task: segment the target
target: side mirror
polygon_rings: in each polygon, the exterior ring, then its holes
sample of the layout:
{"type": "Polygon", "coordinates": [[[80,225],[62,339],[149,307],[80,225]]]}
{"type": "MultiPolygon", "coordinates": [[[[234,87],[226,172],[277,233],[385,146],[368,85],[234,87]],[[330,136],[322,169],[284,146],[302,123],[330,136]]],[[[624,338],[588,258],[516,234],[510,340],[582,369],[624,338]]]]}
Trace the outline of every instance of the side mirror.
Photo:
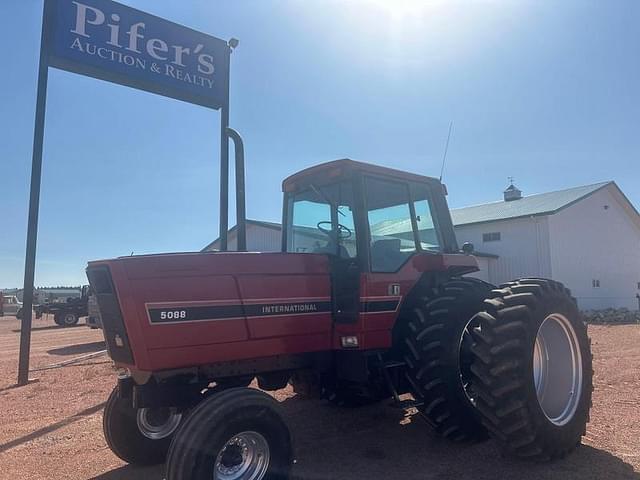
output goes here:
{"type": "Polygon", "coordinates": [[[469,255],[473,253],[474,251],[474,247],[473,243],[469,242],[465,242],[462,247],[462,252],[465,254],[469,255]]]}

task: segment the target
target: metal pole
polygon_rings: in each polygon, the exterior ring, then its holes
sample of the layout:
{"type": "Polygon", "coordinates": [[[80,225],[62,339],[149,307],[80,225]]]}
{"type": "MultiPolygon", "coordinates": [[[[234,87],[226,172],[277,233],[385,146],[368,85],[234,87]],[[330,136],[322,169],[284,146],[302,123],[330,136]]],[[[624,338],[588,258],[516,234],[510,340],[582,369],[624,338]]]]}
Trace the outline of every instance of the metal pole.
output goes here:
{"type": "MultiPolygon", "coordinates": [[[[226,95],[227,103],[221,108],[220,157],[220,208],[219,223],[220,251],[228,251],[228,206],[229,174],[229,138],[226,132],[229,122],[229,77],[226,80],[226,95]]],[[[230,72],[230,60],[231,48],[229,45],[227,51],[230,72]]]]}
{"type": "Polygon", "coordinates": [[[221,137],[220,160],[220,204],[219,225],[220,247],[220,251],[227,251],[228,247],[228,200],[229,178],[229,148],[228,137],[225,133],[228,126],[229,118],[228,107],[224,106],[221,110],[221,137]]]}
{"type": "Polygon", "coordinates": [[[233,139],[235,152],[236,208],[237,234],[237,251],[246,251],[246,219],[245,196],[245,179],[244,156],[244,148],[242,139],[238,132],[233,129],[228,127],[226,130],[227,135],[233,139]]]}
{"type": "Polygon", "coordinates": [[[48,57],[46,45],[46,30],[48,12],[47,8],[48,2],[45,0],[44,6],[39,65],[36,110],[35,117],[29,204],[23,296],[23,305],[21,325],[18,379],[18,385],[26,385],[29,380],[29,361],[32,319],[36,250],[42,163],[48,70],[48,57]]]}

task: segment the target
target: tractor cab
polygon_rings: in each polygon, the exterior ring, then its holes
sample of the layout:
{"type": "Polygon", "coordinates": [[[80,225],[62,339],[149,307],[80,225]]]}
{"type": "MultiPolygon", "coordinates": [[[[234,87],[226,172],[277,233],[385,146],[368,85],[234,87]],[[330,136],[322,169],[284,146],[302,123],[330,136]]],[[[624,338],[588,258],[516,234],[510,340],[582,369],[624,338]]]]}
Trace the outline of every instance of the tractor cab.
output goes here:
{"type": "Polygon", "coordinates": [[[385,272],[397,272],[407,260],[417,252],[435,254],[456,253],[458,249],[445,197],[445,187],[437,179],[345,159],[327,163],[310,168],[291,176],[284,181],[283,251],[294,253],[324,253],[343,259],[356,259],[362,271],[385,272]]]}
{"type": "Polygon", "coordinates": [[[457,253],[458,249],[445,197],[445,187],[436,179],[345,159],[327,163],[304,170],[283,181],[284,201],[283,226],[283,251],[294,253],[317,253],[328,254],[337,259],[357,264],[361,272],[397,272],[416,253],[436,254],[457,253]]]}
{"type": "Polygon", "coordinates": [[[435,270],[449,270],[444,260],[449,257],[458,257],[458,274],[477,271],[475,259],[468,256],[460,263],[458,248],[445,196],[445,187],[436,179],[346,159],[319,165],[302,171],[284,180],[283,238],[282,250],[289,253],[325,254],[329,257],[333,306],[333,318],[336,323],[357,323],[361,313],[368,309],[367,301],[362,302],[363,298],[391,298],[399,300],[411,290],[423,272],[435,270]]]}
{"type": "Polygon", "coordinates": [[[458,249],[446,202],[444,186],[436,179],[345,159],[327,163],[307,169],[287,178],[283,183],[284,199],[284,219],[283,251],[299,253],[326,253],[342,258],[358,258],[362,266],[373,271],[396,272],[415,252],[440,253],[455,253],[458,249]]]}

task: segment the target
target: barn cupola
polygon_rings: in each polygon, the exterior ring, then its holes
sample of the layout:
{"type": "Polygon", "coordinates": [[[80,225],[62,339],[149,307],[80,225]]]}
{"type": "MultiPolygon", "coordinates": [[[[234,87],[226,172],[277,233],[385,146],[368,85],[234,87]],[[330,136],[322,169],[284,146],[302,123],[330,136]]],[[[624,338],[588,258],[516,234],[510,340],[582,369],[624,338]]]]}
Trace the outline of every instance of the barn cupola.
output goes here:
{"type": "Polygon", "coordinates": [[[522,198],[522,192],[514,185],[512,177],[509,177],[510,185],[505,189],[503,193],[505,202],[511,201],[518,200],[522,198]]]}

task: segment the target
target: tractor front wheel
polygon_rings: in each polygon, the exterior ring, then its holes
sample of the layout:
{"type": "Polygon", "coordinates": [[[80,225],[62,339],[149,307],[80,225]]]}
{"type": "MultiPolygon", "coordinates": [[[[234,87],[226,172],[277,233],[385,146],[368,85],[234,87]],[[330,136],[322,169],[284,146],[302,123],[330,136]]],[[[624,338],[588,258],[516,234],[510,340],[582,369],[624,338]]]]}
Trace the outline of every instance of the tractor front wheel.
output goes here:
{"type": "Polygon", "coordinates": [[[150,465],[163,463],[171,441],[171,437],[181,422],[182,416],[175,408],[150,408],[134,409],[129,400],[119,398],[117,386],[110,395],[105,407],[103,417],[103,429],[106,442],[113,453],[127,463],[139,465],[150,465]]]}
{"type": "Polygon", "coordinates": [[[592,390],[592,359],[587,331],[575,302],[566,288],[558,282],[542,279],[522,279],[505,285],[491,293],[493,298],[485,300],[485,310],[476,315],[477,325],[473,332],[475,343],[473,347],[472,384],[477,396],[477,407],[483,423],[507,453],[519,457],[542,461],[563,457],[579,444],[589,418],[592,390]]]}
{"type": "Polygon", "coordinates": [[[292,461],[292,449],[290,433],[281,413],[279,405],[272,397],[258,390],[247,388],[232,388],[213,395],[199,404],[191,413],[174,437],[167,457],[166,480],[222,480],[241,479],[262,480],[287,479],[292,461]]]}

